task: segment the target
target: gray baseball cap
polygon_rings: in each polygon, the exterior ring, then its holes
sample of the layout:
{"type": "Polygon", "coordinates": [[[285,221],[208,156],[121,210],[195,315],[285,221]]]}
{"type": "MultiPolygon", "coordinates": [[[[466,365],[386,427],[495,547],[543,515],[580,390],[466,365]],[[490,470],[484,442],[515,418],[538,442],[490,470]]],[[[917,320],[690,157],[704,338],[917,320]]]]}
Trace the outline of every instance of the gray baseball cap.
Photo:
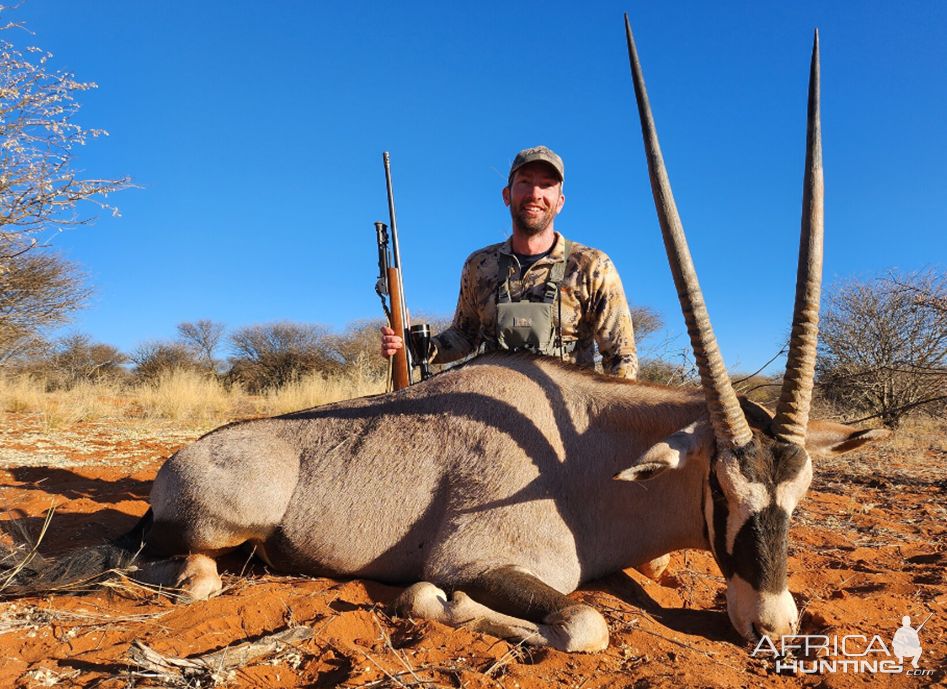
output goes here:
{"type": "Polygon", "coordinates": [[[544,146],[538,146],[520,151],[515,158],[510,169],[508,180],[508,186],[512,181],[513,175],[518,169],[527,164],[533,162],[544,162],[552,166],[556,171],[561,181],[564,181],[564,165],[562,160],[558,155],[548,148],[544,146]]]}

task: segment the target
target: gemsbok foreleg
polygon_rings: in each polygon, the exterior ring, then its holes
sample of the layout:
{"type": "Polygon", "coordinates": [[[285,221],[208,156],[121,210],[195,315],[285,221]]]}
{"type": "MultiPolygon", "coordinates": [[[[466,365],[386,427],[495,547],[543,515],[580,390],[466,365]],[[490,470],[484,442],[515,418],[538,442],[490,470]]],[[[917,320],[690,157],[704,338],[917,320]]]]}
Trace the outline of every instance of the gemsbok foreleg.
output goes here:
{"type": "Polygon", "coordinates": [[[421,582],[406,589],[393,604],[394,613],[403,616],[430,619],[455,627],[463,627],[527,645],[546,646],[569,652],[583,651],[590,652],[604,650],[608,644],[608,628],[602,615],[592,607],[575,601],[549,586],[534,575],[520,567],[508,566],[488,571],[459,589],[449,598],[444,591],[428,582],[421,582]]]}

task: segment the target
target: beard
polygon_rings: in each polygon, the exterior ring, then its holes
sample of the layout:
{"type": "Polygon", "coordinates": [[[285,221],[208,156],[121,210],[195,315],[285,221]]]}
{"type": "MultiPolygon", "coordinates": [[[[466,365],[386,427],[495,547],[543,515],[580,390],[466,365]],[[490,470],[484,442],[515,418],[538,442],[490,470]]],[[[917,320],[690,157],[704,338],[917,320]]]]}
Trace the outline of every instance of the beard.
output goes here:
{"type": "Polygon", "coordinates": [[[552,222],[556,214],[556,207],[550,206],[541,216],[533,216],[525,212],[523,207],[515,209],[511,206],[510,208],[513,226],[526,236],[530,237],[538,235],[545,231],[552,222]]]}

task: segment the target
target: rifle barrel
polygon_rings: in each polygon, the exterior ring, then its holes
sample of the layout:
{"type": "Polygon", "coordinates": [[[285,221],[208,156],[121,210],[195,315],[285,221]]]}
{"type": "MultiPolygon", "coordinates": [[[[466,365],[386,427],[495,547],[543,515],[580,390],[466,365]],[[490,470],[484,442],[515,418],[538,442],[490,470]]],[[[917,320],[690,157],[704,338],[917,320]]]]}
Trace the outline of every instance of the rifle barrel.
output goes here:
{"type": "Polygon", "coordinates": [[[390,156],[388,152],[384,152],[383,156],[386,178],[387,193],[389,210],[393,257],[393,267],[400,270],[401,266],[399,245],[392,182],[390,164],[390,156]]]}

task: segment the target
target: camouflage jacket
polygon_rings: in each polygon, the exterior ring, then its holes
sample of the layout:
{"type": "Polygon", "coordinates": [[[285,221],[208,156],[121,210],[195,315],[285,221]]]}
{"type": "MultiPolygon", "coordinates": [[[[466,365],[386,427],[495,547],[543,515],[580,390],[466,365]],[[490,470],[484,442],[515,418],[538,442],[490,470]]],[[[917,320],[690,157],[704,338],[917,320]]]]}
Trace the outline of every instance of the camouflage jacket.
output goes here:
{"type": "MultiPolygon", "coordinates": [[[[573,243],[561,288],[562,337],[565,343],[576,342],[575,349],[563,358],[593,368],[596,343],[602,356],[603,370],[610,375],[632,379],[637,377],[638,365],[631,317],[619,276],[611,260],[601,251],[573,243]]],[[[521,280],[520,265],[512,250],[511,240],[486,247],[470,255],[464,264],[457,307],[451,327],[432,338],[434,349],[433,363],[450,363],[482,348],[488,352],[498,348],[496,335],[499,256],[501,252],[510,255],[510,291],[513,300],[541,299],[551,266],[562,260],[564,254],[563,237],[556,232],[556,242],[551,253],[530,267],[521,280]]]]}

